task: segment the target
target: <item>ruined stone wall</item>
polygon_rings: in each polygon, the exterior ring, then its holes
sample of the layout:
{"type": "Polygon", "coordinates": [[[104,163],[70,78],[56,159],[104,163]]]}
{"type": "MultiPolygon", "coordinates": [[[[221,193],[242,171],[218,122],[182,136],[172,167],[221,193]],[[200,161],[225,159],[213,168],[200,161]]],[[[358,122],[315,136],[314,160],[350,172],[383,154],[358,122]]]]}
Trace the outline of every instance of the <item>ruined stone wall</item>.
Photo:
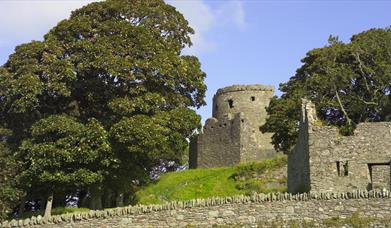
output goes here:
{"type": "Polygon", "coordinates": [[[303,103],[302,116],[305,118],[301,120],[298,142],[295,148],[289,156],[288,161],[288,191],[293,192],[298,190],[325,191],[348,191],[354,189],[390,189],[391,132],[391,122],[361,123],[357,125],[353,135],[349,136],[344,136],[340,135],[337,128],[329,126],[323,126],[318,122],[316,117],[315,108],[312,103],[304,100],[303,103]],[[303,186],[307,188],[309,184],[309,188],[302,189],[303,186]]]}
{"type": "Polygon", "coordinates": [[[248,161],[271,157],[275,155],[275,151],[271,143],[272,132],[263,134],[259,129],[265,122],[267,114],[265,108],[268,106],[274,90],[273,87],[261,85],[236,85],[223,88],[218,90],[213,99],[213,118],[208,119],[204,126],[203,131],[194,142],[191,143],[190,154],[190,168],[201,167],[218,167],[237,164],[241,161],[248,161]]]}
{"type": "Polygon", "coordinates": [[[240,137],[240,131],[241,117],[239,113],[231,120],[226,117],[219,120],[215,118],[211,118],[207,120],[203,129],[203,133],[198,136],[195,141],[192,142],[190,157],[190,168],[203,167],[201,168],[221,167],[228,166],[239,163],[240,159],[240,141],[238,140],[240,137]]]}
{"type": "Polygon", "coordinates": [[[316,117],[315,108],[309,100],[303,99],[302,102],[300,122],[298,139],[296,144],[293,150],[288,156],[288,192],[308,192],[310,189],[310,177],[309,154],[309,144],[308,146],[309,133],[313,124],[317,119],[316,117]]]}
{"type": "Polygon", "coordinates": [[[47,219],[40,217],[34,217],[24,220],[3,222],[0,227],[107,227],[180,227],[193,226],[210,227],[216,225],[233,225],[243,224],[250,225],[265,224],[265,221],[269,222],[276,221],[303,220],[312,222],[314,226],[319,226],[323,220],[336,217],[345,218],[357,213],[362,217],[379,218],[391,218],[391,195],[389,191],[377,192],[355,191],[344,193],[317,193],[293,195],[285,193],[279,194],[255,194],[251,196],[240,196],[194,200],[183,202],[175,202],[163,205],[139,206],[116,208],[103,211],[92,211],[87,213],[53,216],[47,219]]]}
{"type": "Polygon", "coordinates": [[[364,189],[381,188],[385,187],[390,190],[390,178],[391,140],[391,122],[379,122],[375,123],[359,123],[352,136],[341,136],[336,128],[324,126],[313,126],[311,132],[309,132],[309,156],[310,168],[311,190],[320,191],[345,191],[353,189],[364,189]],[[372,180],[375,180],[375,186],[372,186],[372,180]]]}

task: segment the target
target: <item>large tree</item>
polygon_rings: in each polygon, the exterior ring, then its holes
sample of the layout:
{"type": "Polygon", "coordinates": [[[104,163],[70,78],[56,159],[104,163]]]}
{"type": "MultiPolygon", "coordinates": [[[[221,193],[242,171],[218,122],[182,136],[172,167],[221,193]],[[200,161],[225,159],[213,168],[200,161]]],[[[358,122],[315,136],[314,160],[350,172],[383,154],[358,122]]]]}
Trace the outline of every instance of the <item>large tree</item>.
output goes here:
{"type": "Polygon", "coordinates": [[[337,37],[330,37],[328,46],[311,50],[302,61],[303,65],[299,68],[294,76],[286,83],[280,84],[280,89],[283,93],[281,97],[274,97],[267,109],[269,116],[263,128],[264,131],[274,132],[273,139],[274,148],[288,153],[296,142],[298,131],[298,124],[300,116],[300,108],[301,98],[306,97],[313,101],[316,105],[318,114],[325,124],[339,126],[342,134],[352,134],[356,124],[369,121],[389,121],[391,116],[391,28],[384,29],[373,29],[354,35],[349,43],[340,42],[337,37]]]}
{"type": "Polygon", "coordinates": [[[10,131],[6,129],[0,128],[0,223],[4,219],[11,213],[13,209],[19,202],[20,197],[23,196],[22,192],[17,186],[17,181],[15,177],[17,174],[17,163],[12,155],[11,151],[6,142],[6,140],[10,133],[10,131]]]}
{"type": "MultiPolygon", "coordinates": [[[[42,119],[33,124],[31,128],[31,138],[23,140],[17,155],[18,160],[23,161],[22,167],[22,171],[18,176],[20,180],[23,184],[28,186],[31,194],[37,193],[44,194],[49,198],[46,213],[46,215],[50,215],[51,207],[53,196],[56,192],[71,192],[75,189],[84,189],[89,188],[92,197],[96,196],[97,189],[102,188],[102,184],[104,180],[109,174],[110,168],[116,164],[115,159],[112,153],[108,138],[108,134],[104,128],[95,119],[91,119],[85,124],[81,124],[74,119],[63,115],[53,115],[47,118],[42,119]]],[[[93,210],[99,206],[92,205],[93,210]]]]}
{"type": "MultiPolygon", "coordinates": [[[[110,176],[103,180],[104,188],[125,191],[133,184],[142,182],[151,167],[162,158],[179,161],[187,138],[200,123],[200,119],[192,108],[197,108],[205,104],[204,99],[206,88],[204,81],[205,76],[196,57],[182,55],[182,49],[191,45],[190,36],[193,32],[184,18],[176,9],[160,0],[108,0],[90,4],[73,12],[70,18],[62,21],[45,35],[43,41],[34,41],[17,47],[4,66],[0,68],[0,119],[3,126],[12,131],[9,142],[14,151],[19,150],[27,155],[19,157],[23,164],[45,157],[43,153],[62,153],[57,146],[41,152],[39,148],[43,145],[58,142],[53,139],[42,140],[41,136],[35,132],[38,127],[44,129],[43,122],[64,116],[68,118],[61,127],[69,128],[65,124],[85,126],[92,117],[110,136],[110,147],[118,160],[119,168],[112,168],[110,176]]],[[[36,178],[44,186],[54,180],[59,181],[55,186],[61,186],[61,181],[69,181],[65,179],[57,180],[52,177],[54,170],[62,173],[67,166],[63,161],[54,169],[44,162],[41,168],[51,170],[49,175],[44,178],[36,171],[30,178],[36,178]]],[[[51,122],[59,125],[61,121],[56,120],[51,122]]],[[[75,174],[70,180],[81,177],[75,174]]],[[[22,167],[21,173],[29,172],[22,167]]]]}

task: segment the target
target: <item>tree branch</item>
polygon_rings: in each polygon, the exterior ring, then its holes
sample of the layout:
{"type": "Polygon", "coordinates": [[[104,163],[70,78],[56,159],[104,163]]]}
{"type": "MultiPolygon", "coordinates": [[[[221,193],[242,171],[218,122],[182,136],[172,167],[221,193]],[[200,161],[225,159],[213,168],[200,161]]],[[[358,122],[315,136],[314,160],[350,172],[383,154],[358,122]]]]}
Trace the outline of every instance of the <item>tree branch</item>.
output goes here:
{"type": "Polygon", "coordinates": [[[337,88],[335,84],[334,83],[335,94],[340,107],[342,112],[343,112],[344,115],[347,120],[347,121],[350,126],[352,122],[347,113],[345,109],[342,104],[337,88]]]}

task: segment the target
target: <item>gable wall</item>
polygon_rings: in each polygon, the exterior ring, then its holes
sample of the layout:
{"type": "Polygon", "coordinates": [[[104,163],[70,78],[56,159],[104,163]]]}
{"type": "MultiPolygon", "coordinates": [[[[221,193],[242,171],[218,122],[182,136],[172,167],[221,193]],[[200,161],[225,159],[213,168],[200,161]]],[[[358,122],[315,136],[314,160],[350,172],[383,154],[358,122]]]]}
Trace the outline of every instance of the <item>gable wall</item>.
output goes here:
{"type": "MultiPolygon", "coordinates": [[[[371,179],[368,166],[368,163],[389,163],[391,156],[391,123],[387,122],[378,122],[376,123],[362,123],[358,125],[353,136],[341,136],[336,128],[324,126],[311,126],[311,131],[309,131],[309,158],[311,187],[311,191],[346,191],[356,189],[370,189],[371,179]],[[343,163],[348,161],[348,175],[344,177],[343,173],[344,167],[340,166],[340,176],[338,173],[337,162],[343,163]]],[[[387,180],[382,181],[387,182],[387,180]]]]}

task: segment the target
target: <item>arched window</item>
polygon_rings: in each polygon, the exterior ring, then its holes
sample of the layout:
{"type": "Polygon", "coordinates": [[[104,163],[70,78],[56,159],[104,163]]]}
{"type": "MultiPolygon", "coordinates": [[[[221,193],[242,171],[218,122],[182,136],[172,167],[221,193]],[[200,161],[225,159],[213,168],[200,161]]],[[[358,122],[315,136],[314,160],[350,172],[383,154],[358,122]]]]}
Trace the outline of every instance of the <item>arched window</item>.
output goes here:
{"type": "Polygon", "coordinates": [[[228,102],[230,108],[233,108],[235,106],[233,104],[233,100],[231,99],[229,99],[228,102]]]}

